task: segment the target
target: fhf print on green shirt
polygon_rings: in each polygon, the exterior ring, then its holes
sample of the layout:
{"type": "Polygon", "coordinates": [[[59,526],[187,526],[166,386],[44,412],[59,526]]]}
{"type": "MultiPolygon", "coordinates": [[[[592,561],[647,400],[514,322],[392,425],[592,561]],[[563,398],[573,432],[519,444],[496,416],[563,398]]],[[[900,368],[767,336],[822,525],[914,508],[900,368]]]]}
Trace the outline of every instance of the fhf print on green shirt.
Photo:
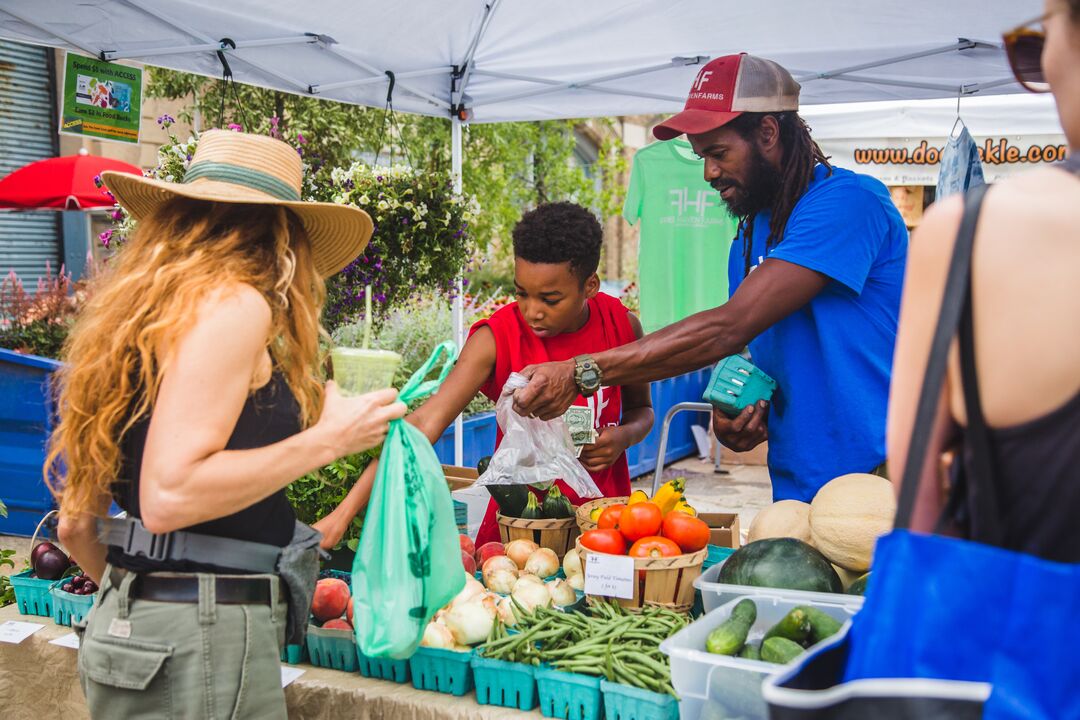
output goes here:
{"type": "Polygon", "coordinates": [[[640,222],[639,279],[642,324],[645,332],[652,332],[700,311],[719,306],[728,300],[727,262],[730,245],[737,229],[737,222],[729,213],[718,193],[703,180],[703,161],[695,157],[686,140],[652,143],[636,153],[623,212],[625,219],[632,224],[640,222]]]}

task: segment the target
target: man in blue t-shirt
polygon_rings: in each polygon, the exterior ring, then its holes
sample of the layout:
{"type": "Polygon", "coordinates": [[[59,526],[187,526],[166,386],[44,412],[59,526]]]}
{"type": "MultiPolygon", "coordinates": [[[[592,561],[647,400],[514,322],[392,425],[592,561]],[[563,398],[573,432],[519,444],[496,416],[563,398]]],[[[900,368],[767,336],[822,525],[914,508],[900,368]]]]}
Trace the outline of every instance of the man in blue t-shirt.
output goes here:
{"type": "Polygon", "coordinates": [[[749,346],[753,362],[778,382],[772,402],[749,407],[734,419],[714,412],[714,431],[725,445],[741,452],[769,439],[769,463],[774,499],[811,500],[822,485],[843,473],[875,471],[885,460],[885,425],[891,368],[908,240],[906,228],[885,187],[875,179],[830,166],[797,113],[799,85],[784,68],[771,61],[743,54],[714,59],[703,67],[692,85],[684,111],[654,128],[655,137],[666,141],[685,133],[696,153],[704,159],[704,177],[741,221],[729,261],[730,300],[627,345],[589,357],[525,368],[531,384],[517,393],[517,411],[546,418],[560,415],[579,392],[586,394],[593,386],[647,382],[702,368],[749,346]]]}

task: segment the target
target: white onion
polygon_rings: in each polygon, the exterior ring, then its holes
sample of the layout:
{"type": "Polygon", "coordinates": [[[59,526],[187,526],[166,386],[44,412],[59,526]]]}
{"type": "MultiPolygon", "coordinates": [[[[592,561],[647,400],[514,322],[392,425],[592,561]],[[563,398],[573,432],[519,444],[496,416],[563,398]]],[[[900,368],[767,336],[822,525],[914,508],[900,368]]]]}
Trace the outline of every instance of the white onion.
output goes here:
{"type": "Polygon", "coordinates": [[[539,547],[536,543],[525,539],[520,539],[512,541],[505,546],[505,553],[517,566],[520,570],[524,568],[528,559],[539,547]]]}
{"type": "Polygon", "coordinates": [[[476,580],[475,577],[470,577],[466,582],[463,588],[451,602],[450,607],[464,603],[485,592],[486,590],[483,584],[476,580]]]}
{"type": "Polygon", "coordinates": [[[496,568],[490,574],[485,572],[485,581],[489,590],[501,594],[510,594],[518,580],[515,572],[507,570],[504,568],[496,568]]]}
{"type": "Polygon", "coordinates": [[[486,574],[490,569],[501,568],[511,571],[517,574],[519,570],[518,566],[509,558],[504,555],[490,557],[485,561],[482,567],[482,574],[486,574]]]}
{"type": "Polygon", "coordinates": [[[562,565],[567,578],[577,575],[583,574],[583,569],[580,557],[576,548],[572,548],[564,557],[562,565]]]}
{"type": "Polygon", "coordinates": [[[504,624],[509,627],[516,626],[518,621],[517,617],[514,612],[513,602],[510,596],[501,597],[497,602],[497,608],[499,617],[504,624]]]}
{"type": "Polygon", "coordinates": [[[527,612],[531,612],[538,606],[550,607],[552,603],[551,596],[546,586],[542,583],[539,584],[530,582],[518,583],[513,590],[512,596],[527,612]]]}
{"type": "Polygon", "coordinates": [[[585,578],[584,574],[576,574],[568,576],[567,582],[574,590],[584,591],[585,582],[585,578]]]}
{"type": "Polygon", "coordinates": [[[455,644],[454,638],[451,632],[445,625],[437,622],[429,622],[424,631],[420,644],[421,646],[428,647],[446,649],[452,649],[455,644]]]}
{"type": "Polygon", "coordinates": [[[515,588],[520,583],[531,583],[543,585],[544,581],[535,575],[523,573],[518,576],[518,577],[514,585],[515,588]]]}
{"type": "Polygon", "coordinates": [[[472,645],[480,643],[487,639],[494,625],[498,613],[494,597],[490,595],[483,595],[459,606],[452,607],[443,620],[453,636],[454,641],[463,645],[472,645]]]}
{"type": "Polygon", "coordinates": [[[524,569],[526,573],[530,573],[542,578],[546,578],[556,574],[559,568],[559,561],[555,552],[548,548],[539,548],[531,554],[526,562],[524,569]]]}
{"type": "Polygon", "coordinates": [[[554,604],[558,606],[568,606],[573,604],[577,601],[577,597],[573,587],[567,581],[560,579],[556,579],[545,584],[554,604]]]}

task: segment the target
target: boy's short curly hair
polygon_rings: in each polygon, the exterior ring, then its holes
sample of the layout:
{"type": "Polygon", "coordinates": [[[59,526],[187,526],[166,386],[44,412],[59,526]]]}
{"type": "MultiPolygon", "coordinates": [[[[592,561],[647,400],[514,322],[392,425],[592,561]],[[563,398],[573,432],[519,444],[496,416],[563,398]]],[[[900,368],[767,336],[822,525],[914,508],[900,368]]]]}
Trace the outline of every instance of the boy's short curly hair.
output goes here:
{"type": "Polygon", "coordinates": [[[516,225],[513,231],[513,247],[515,256],[529,262],[554,264],[569,262],[573,272],[583,284],[598,269],[602,239],[602,228],[593,214],[582,206],[569,202],[546,203],[526,213],[516,225]]]}

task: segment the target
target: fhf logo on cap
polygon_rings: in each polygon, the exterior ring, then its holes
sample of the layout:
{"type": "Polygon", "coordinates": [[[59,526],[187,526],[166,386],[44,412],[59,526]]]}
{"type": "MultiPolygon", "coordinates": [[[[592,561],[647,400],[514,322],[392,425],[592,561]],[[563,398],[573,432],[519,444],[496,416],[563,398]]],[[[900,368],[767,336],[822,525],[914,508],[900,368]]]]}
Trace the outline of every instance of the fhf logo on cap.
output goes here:
{"type": "Polygon", "coordinates": [[[699,72],[689,92],[687,100],[687,107],[706,107],[710,109],[730,109],[731,92],[738,70],[740,56],[734,56],[717,59],[703,66],[699,72]],[[718,103],[725,106],[718,108],[718,103]]]}

